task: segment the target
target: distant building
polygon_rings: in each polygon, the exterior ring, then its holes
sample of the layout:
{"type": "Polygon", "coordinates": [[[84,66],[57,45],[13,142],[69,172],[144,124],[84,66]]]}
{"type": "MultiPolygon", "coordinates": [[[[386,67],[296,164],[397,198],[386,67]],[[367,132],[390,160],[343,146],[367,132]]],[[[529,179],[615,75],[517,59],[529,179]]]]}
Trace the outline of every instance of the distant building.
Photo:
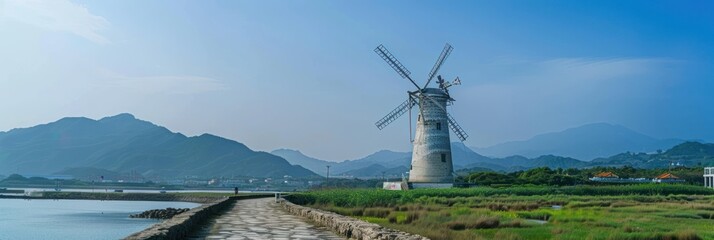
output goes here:
{"type": "Polygon", "coordinates": [[[676,176],[670,173],[664,173],[658,176],[653,179],[653,182],[660,183],[680,183],[685,181],[676,176]]]}
{"type": "Polygon", "coordinates": [[[602,172],[597,174],[588,180],[598,182],[621,183],[638,183],[649,182],[650,180],[651,179],[643,178],[621,178],[617,175],[611,172],[602,172]]]}
{"type": "Polygon", "coordinates": [[[601,172],[590,178],[590,180],[595,181],[612,180],[619,179],[619,176],[618,176],[611,172],[601,172]]]}
{"type": "Polygon", "coordinates": [[[208,185],[217,185],[221,183],[220,179],[212,179],[208,181],[208,185]]]}
{"type": "Polygon", "coordinates": [[[288,180],[284,180],[283,182],[285,185],[292,186],[300,186],[304,185],[304,183],[299,181],[288,180]]]}
{"type": "Polygon", "coordinates": [[[714,188],[714,167],[706,167],[704,170],[704,186],[708,188],[714,188]]]}
{"type": "Polygon", "coordinates": [[[308,181],[308,185],[311,186],[317,186],[321,184],[322,184],[323,181],[308,181]]]}

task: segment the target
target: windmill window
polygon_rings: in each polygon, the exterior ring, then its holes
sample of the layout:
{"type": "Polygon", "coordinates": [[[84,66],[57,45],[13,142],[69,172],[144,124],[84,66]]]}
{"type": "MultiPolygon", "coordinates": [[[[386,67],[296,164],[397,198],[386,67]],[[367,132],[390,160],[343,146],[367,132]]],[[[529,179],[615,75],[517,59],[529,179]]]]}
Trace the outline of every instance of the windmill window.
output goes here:
{"type": "Polygon", "coordinates": [[[441,160],[442,162],[446,162],[446,154],[441,154],[441,160]]]}
{"type": "Polygon", "coordinates": [[[441,130],[441,123],[437,123],[436,125],[436,129],[439,130],[441,130]]]}

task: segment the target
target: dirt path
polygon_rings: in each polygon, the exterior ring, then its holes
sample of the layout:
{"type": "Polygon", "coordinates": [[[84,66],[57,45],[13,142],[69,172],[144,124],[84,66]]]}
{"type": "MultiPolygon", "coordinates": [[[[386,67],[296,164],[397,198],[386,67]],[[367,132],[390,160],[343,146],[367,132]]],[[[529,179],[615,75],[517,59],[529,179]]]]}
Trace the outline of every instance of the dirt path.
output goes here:
{"type": "Polygon", "coordinates": [[[192,239],[346,239],[339,236],[325,228],[316,226],[299,217],[290,214],[286,212],[275,202],[273,198],[262,198],[260,199],[254,199],[240,200],[227,212],[215,219],[192,239]]]}

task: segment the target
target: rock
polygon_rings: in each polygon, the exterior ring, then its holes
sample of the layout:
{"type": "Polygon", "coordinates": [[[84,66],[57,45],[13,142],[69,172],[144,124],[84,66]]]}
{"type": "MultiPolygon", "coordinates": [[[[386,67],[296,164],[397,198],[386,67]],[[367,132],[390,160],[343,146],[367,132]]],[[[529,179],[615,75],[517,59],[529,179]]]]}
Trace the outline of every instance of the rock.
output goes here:
{"type": "Polygon", "coordinates": [[[169,219],[179,214],[186,212],[187,212],[191,209],[185,208],[181,209],[171,208],[167,208],[165,209],[158,209],[148,210],[138,214],[133,214],[129,216],[132,218],[140,218],[161,219],[169,219]]]}

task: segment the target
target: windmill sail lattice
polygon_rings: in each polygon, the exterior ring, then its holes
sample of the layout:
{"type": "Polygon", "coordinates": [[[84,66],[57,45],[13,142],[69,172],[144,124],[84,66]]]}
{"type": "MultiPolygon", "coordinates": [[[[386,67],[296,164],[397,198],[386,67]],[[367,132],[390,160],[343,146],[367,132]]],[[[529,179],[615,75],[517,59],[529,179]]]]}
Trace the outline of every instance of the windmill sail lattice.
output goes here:
{"type": "Polygon", "coordinates": [[[423,87],[419,86],[410,76],[411,72],[407,69],[381,44],[374,51],[393,69],[403,78],[408,79],[417,89],[409,92],[408,99],[374,124],[381,130],[418,104],[419,109],[419,115],[417,119],[416,132],[413,142],[413,150],[409,181],[416,183],[453,183],[453,166],[452,161],[449,129],[462,141],[465,141],[468,135],[448,112],[446,107],[455,100],[449,94],[448,88],[461,83],[459,77],[453,82],[445,81],[438,73],[446,59],[451,53],[453,49],[450,44],[446,44],[435,64],[432,68],[423,87]],[[435,88],[429,88],[429,84],[436,75],[439,87],[435,88]]]}
{"type": "Polygon", "coordinates": [[[381,119],[377,122],[375,124],[380,130],[384,128],[405,113],[415,105],[416,105],[416,102],[411,100],[412,99],[408,99],[400,105],[387,115],[381,119]]]}
{"type": "Polygon", "coordinates": [[[465,141],[468,137],[468,135],[458,124],[449,113],[448,115],[447,113],[449,124],[450,129],[454,132],[461,141],[465,141]]]}

